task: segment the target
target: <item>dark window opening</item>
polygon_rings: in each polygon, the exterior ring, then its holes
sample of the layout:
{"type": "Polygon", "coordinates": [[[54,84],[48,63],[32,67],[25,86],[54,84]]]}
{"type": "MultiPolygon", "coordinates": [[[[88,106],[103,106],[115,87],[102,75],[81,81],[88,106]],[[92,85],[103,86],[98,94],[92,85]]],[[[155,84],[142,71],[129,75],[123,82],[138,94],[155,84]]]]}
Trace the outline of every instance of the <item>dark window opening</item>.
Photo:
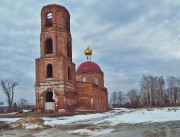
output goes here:
{"type": "Polygon", "coordinates": [[[52,13],[48,13],[46,16],[46,26],[48,27],[52,26],[52,13]]]}
{"type": "Polygon", "coordinates": [[[52,78],[53,76],[53,69],[51,64],[47,65],[46,73],[47,73],[46,77],[48,78],[52,78]]]}
{"type": "Polygon", "coordinates": [[[67,49],[67,53],[68,57],[72,58],[71,46],[70,42],[68,42],[67,49]]]}
{"type": "Polygon", "coordinates": [[[71,80],[71,70],[69,66],[68,69],[68,79],[71,80]]]}
{"type": "Polygon", "coordinates": [[[68,17],[66,20],[66,27],[69,32],[70,30],[70,22],[68,17]]]}
{"type": "Polygon", "coordinates": [[[53,98],[53,92],[52,91],[48,91],[45,96],[46,98],[46,102],[55,102],[53,98]]]}
{"type": "Polygon", "coordinates": [[[53,39],[49,38],[45,41],[45,54],[49,54],[53,53],[53,47],[52,40],[53,39]]]}

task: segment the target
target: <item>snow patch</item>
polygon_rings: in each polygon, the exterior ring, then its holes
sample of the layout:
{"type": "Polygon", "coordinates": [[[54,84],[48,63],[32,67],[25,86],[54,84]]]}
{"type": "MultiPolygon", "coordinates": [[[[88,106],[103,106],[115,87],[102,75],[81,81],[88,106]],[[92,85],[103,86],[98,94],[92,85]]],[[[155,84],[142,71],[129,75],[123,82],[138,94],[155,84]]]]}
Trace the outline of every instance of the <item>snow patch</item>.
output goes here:
{"type": "Polygon", "coordinates": [[[35,124],[28,124],[30,123],[24,125],[25,130],[26,129],[37,129],[41,128],[39,125],[35,124]]]}
{"type": "Polygon", "coordinates": [[[110,126],[114,126],[119,124],[122,123],[127,123],[131,124],[140,123],[145,123],[160,122],[175,121],[180,120],[180,107],[175,107],[177,108],[162,108],[144,109],[138,109],[134,111],[127,111],[127,113],[124,113],[119,115],[115,115],[112,117],[105,118],[105,119],[94,122],[95,126],[97,124],[105,123],[109,123],[110,126]]]}
{"type": "Polygon", "coordinates": [[[13,112],[11,113],[6,113],[0,114],[0,115],[4,116],[2,115],[14,115],[18,113],[19,112],[13,112]]]}
{"type": "Polygon", "coordinates": [[[48,127],[46,126],[44,126],[43,122],[45,121],[39,118],[29,117],[27,118],[20,119],[13,123],[11,123],[11,127],[13,128],[17,128],[32,129],[43,129],[48,127]]]}
{"type": "Polygon", "coordinates": [[[22,118],[0,118],[0,121],[8,123],[8,124],[13,123],[19,120],[20,119],[22,118]]]}
{"type": "Polygon", "coordinates": [[[25,113],[32,112],[32,110],[22,109],[22,112],[25,113]]]}
{"type": "Polygon", "coordinates": [[[103,117],[103,116],[107,116],[109,114],[99,113],[97,114],[90,114],[80,115],[68,116],[64,117],[50,118],[43,118],[44,122],[44,125],[48,125],[53,126],[67,124],[79,122],[89,120],[87,121],[91,120],[103,117]]]}

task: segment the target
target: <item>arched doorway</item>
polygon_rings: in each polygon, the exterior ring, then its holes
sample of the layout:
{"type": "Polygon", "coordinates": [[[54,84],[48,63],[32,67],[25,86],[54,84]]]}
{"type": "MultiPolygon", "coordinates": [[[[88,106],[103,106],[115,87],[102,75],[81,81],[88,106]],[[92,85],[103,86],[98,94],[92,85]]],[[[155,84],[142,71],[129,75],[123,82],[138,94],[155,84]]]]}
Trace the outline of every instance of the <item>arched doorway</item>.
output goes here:
{"type": "Polygon", "coordinates": [[[48,91],[45,95],[46,95],[46,102],[54,102],[53,96],[53,92],[52,91],[48,91]]]}
{"type": "Polygon", "coordinates": [[[55,106],[54,93],[53,94],[52,90],[48,90],[45,95],[45,110],[48,111],[49,110],[54,111],[55,110],[55,106]]]}

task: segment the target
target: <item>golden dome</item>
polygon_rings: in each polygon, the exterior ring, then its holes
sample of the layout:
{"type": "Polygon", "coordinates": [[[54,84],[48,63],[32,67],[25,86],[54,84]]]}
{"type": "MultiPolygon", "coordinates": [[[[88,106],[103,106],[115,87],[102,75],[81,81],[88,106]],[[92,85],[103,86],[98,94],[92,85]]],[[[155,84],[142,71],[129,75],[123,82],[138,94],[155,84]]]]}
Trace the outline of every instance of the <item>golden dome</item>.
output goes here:
{"type": "Polygon", "coordinates": [[[87,48],[84,52],[85,55],[92,55],[92,51],[88,46],[87,48]]]}

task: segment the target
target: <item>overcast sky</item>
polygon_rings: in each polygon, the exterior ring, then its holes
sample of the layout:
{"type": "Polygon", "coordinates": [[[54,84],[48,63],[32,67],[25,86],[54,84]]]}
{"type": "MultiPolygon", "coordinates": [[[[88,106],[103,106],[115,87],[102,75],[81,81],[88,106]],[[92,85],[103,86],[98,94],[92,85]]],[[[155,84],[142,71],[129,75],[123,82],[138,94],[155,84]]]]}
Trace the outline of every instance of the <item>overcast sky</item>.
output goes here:
{"type": "MultiPolygon", "coordinates": [[[[35,58],[40,58],[40,13],[43,6],[49,4],[56,4],[64,6],[69,10],[71,17],[71,29],[73,52],[73,61],[76,65],[76,69],[82,61],[83,63],[86,59],[83,52],[87,46],[86,42],[91,41],[91,49],[93,50],[92,61],[96,62],[100,66],[104,73],[105,79],[105,86],[108,88],[109,94],[115,91],[121,91],[126,92],[132,88],[138,89],[142,75],[151,75],[164,76],[173,75],[178,77],[180,72],[180,0],[105,0],[25,0],[0,0],[0,79],[11,78],[20,81],[20,85],[16,88],[15,99],[16,101],[23,97],[34,103],[35,99],[35,91],[34,87],[35,79],[35,58]]],[[[5,97],[0,88],[0,101],[6,101],[5,97]]]]}

